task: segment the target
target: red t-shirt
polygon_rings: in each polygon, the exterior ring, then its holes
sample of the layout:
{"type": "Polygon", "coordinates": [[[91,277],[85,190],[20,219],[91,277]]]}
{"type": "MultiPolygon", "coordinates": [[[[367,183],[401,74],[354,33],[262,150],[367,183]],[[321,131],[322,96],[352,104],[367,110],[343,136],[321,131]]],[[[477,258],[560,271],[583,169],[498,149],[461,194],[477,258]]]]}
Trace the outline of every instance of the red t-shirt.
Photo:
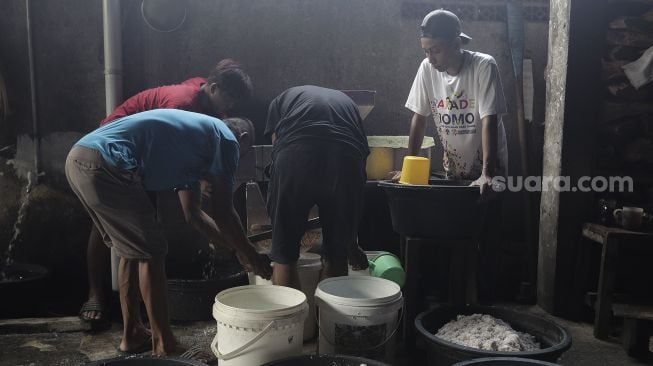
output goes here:
{"type": "Polygon", "coordinates": [[[200,113],[203,113],[201,104],[199,99],[201,86],[206,82],[206,78],[196,77],[184,81],[179,84],[158,87],[145,90],[131,97],[125,101],[119,106],[108,116],[100,121],[100,125],[104,125],[116,119],[144,111],[163,108],[178,109],[200,113]]]}

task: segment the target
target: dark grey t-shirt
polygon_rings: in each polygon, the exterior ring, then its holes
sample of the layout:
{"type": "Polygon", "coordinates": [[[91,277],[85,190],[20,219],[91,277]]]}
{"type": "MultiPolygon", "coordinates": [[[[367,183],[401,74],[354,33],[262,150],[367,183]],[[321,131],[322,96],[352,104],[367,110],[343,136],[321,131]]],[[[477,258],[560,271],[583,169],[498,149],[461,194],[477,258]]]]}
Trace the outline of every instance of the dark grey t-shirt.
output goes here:
{"type": "Polygon", "coordinates": [[[291,144],[298,143],[330,143],[334,142],[350,148],[364,157],[370,153],[357,105],[346,95],[340,91],[309,85],[290,88],[279,95],[271,102],[268,113],[265,135],[270,136],[275,132],[277,137],[274,150],[278,151],[291,144]]]}

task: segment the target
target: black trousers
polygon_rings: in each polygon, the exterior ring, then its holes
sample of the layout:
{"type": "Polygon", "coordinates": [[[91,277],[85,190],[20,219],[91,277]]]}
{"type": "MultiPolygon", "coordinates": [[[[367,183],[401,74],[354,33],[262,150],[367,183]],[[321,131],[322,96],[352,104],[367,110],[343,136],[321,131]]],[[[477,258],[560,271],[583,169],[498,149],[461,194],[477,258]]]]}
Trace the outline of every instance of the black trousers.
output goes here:
{"type": "Polygon", "coordinates": [[[363,205],[364,190],[366,179],[365,167],[366,159],[359,153],[343,144],[325,142],[294,143],[274,153],[268,195],[267,210],[272,222],[272,247],[270,258],[277,263],[288,264],[296,262],[299,257],[300,242],[305,230],[309,212],[314,205],[318,205],[323,239],[322,255],[328,260],[347,257],[349,245],[355,241],[363,205]]]}

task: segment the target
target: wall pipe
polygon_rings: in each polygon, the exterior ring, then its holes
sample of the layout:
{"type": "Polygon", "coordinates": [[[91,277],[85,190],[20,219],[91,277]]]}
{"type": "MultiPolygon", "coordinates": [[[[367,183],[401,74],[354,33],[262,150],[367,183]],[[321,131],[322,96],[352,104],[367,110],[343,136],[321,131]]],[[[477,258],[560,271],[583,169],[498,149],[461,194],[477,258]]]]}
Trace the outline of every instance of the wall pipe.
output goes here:
{"type": "MultiPolygon", "coordinates": [[[[33,52],[31,23],[30,0],[25,0],[26,12],[26,27],[27,35],[28,57],[30,84],[32,121],[33,144],[33,155],[34,169],[33,180],[30,180],[27,190],[29,191],[32,185],[38,184],[40,168],[40,132],[37,111],[37,101],[35,75],[34,56],[33,52]]],[[[28,172],[28,179],[30,176],[28,172]]]]}
{"type": "MultiPolygon", "coordinates": [[[[120,0],[103,0],[102,4],[103,8],[103,33],[104,55],[105,95],[105,100],[106,114],[109,115],[118,105],[122,100],[122,55],[121,34],[120,11],[120,0]]],[[[112,287],[114,291],[118,290],[117,273],[119,258],[112,247],[111,254],[112,282],[112,287]]]]}

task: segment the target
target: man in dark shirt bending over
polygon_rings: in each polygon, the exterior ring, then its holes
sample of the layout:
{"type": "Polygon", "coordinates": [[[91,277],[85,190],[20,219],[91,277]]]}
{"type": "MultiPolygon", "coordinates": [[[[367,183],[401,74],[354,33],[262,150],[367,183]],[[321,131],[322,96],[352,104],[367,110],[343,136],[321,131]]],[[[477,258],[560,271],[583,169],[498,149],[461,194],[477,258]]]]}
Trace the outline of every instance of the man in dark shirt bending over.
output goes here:
{"type": "Polygon", "coordinates": [[[287,89],[272,101],[269,108],[265,135],[271,136],[273,144],[271,179],[268,191],[267,209],[272,222],[272,247],[270,258],[275,262],[272,279],[274,284],[300,288],[296,263],[299,257],[300,242],[305,230],[309,211],[314,205],[318,205],[323,237],[323,265],[322,278],[348,275],[348,259],[356,267],[366,268],[366,257],[356,244],[356,237],[362,206],[366,178],[365,165],[369,149],[357,105],[342,92],[315,86],[301,86],[287,89]]]}

